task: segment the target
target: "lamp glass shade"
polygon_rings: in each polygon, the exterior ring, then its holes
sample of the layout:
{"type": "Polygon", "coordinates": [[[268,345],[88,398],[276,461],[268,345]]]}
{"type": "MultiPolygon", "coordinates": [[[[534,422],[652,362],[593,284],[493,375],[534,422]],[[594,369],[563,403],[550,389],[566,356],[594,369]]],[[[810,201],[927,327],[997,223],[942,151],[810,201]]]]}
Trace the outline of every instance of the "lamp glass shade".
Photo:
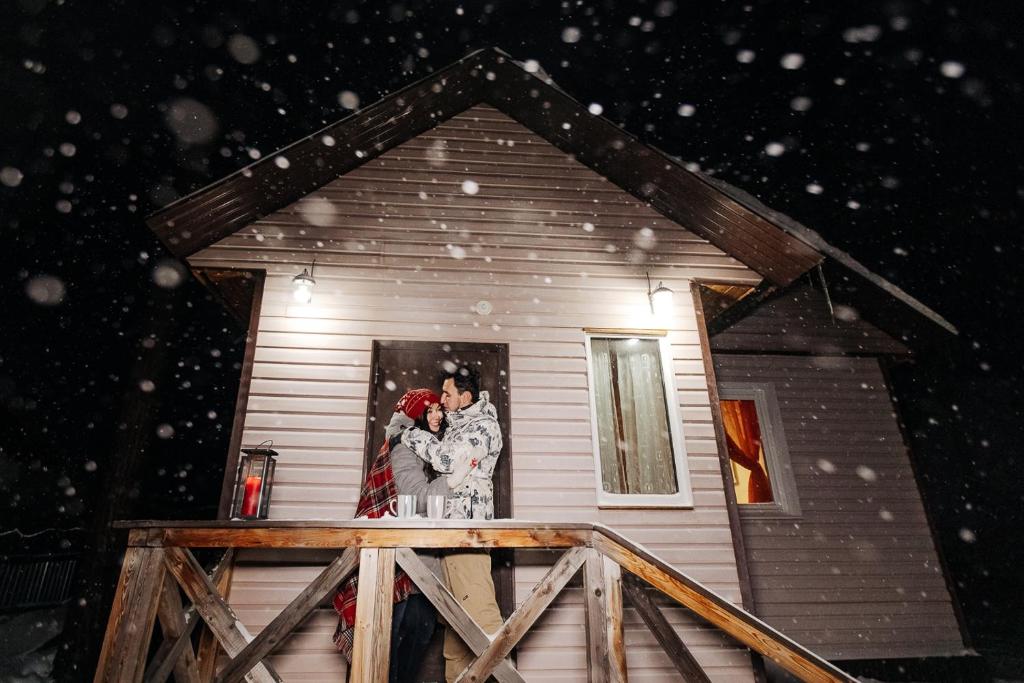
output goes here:
{"type": "Polygon", "coordinates": [[[232,519],[246,519],[251,520],[268,518],[270,499],[273,483],[277,452],[271,449],[261,448],[242,449],[236,481],[236,486],[231,515],[232,519]]]}
{"type": "Polygon", "coordinates": [[[298,303],[307,304],[311,302],[312,292],[316,282],[305,268],[302,273],[293,277],[293,292],[294,300],[298,303]]]}
{"type": "Polygon", "coordinates": [[[673,291],[662,284],[664,283],[659,283],[658,287],[650,293],[650,299],[652,311],[654,315],[660,318],[668,317],[672,315],[673,307],[673,291]]]}

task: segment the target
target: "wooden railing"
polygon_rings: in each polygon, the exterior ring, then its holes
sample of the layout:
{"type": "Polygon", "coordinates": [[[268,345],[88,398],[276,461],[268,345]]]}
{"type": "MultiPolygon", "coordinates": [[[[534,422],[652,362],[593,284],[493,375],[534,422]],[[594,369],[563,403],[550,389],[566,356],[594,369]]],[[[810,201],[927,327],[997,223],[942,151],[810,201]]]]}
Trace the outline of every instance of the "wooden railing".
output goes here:
{"type": "Polygon", "coordinates": [[[459,681],[480,682],[491,676],[503,683],[524,681],[508,657],[515,646],[578,571],[583,571],[589,680],[612,683],[627,680],[622,621],[624,593],[687,681],[708,681],[706,675],[644,589],[647,584],[804,681],[854,681],[847,674],[614,531],[600,525],[521,522],[516,520],[469,522],[442,520],[378,520],[344,522],[292,521],[264,522],[128,522],[117,525],[131,531],[94,682],[162,682],[173,672],[178,682],[199,683],[200,679],[190,636],[201,617],[229,658],[215,678],[218,683],[241,681],[264,683],[282,680],[266,659],[351,573],[358,570],[359,582],[351,681],[387,681],[391,626],[391,587],[397,562],[476,656],[459,681]],[[488,635],[479,627],[437,577],[421,563],[413,548],[533,548],[566,549],[562,556],[496,633],[488,635]],[[277,617],[254,637],[246,631],[218,590],[218,569],[209,577],[192,554],[190,548],[298,548],[337,549],[340,553],[277,617]],[[150,637],[158,615],[164,640],[147,665],[150,637]],[[192,603],[187,610],[182,607],[181,591],[192,603]]]}

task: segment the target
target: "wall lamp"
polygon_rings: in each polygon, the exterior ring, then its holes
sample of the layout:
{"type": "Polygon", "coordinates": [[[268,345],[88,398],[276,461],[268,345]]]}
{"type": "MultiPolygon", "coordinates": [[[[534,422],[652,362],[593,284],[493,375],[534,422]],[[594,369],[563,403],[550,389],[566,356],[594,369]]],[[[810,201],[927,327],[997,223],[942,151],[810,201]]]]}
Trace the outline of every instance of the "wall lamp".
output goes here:
{"type": "Polygon", "coordinates": [[[660,318],[668,317],[672,315],[673,305],[673,290],[667,287],[660,280],[657,287],[652,290],[650,277],[648,272],[647,276],[648,284],[648,295],[651,311],[656,316],[660,318]]]}
{"type": "Polygon", "coordinates": [[[316,283],[312,273],[315,268],[315,259],[309,269],[303,268],[302,272],[292,279],[294,300],[298,303],[307,304],[311,303],[313,289],[316,283]]]}

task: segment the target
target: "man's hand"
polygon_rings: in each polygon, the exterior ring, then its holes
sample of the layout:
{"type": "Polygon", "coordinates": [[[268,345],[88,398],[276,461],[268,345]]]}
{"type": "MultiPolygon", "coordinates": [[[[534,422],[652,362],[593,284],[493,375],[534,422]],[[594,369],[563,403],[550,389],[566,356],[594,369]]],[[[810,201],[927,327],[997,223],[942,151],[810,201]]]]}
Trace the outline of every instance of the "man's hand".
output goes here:
{"type": "Polygon", "coordinates": [[[458,462],[454,465],[452,473],[446,476],[449,489],[455,489],[463,483],[477,463],[476,459],[458,462]]]}

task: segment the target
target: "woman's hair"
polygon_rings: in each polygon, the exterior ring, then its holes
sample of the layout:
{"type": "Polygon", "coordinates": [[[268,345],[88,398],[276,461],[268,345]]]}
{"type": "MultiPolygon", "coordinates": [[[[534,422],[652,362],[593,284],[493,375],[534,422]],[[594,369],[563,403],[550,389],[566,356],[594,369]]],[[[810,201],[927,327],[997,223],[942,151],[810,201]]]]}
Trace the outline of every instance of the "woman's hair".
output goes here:
{"type": "MultiPolygon", "coordinates": [[[[418,419],[414,421],[414,426],[423,430],[431,434],[440,441],[443,437],[447,426],[447,421],[443,415],[437,432],[431,432],[427,420],[427,415],[430,411],[429,406],[418,419]]],[[[428,481],[432,481],[440,475],[435,471],[430,463],[426,462],[423,466],[423,469],[428,481]]]]}
{"type": "Polygon", "coordinates": [[[418,419],[414,421],[414,426],[434,435],[438,440],[442,439],[447,426],[447,422],[443,415],[437,432],[431,432],[428,424],[427,417],[430,410],[429,406],[418,419]]]}

